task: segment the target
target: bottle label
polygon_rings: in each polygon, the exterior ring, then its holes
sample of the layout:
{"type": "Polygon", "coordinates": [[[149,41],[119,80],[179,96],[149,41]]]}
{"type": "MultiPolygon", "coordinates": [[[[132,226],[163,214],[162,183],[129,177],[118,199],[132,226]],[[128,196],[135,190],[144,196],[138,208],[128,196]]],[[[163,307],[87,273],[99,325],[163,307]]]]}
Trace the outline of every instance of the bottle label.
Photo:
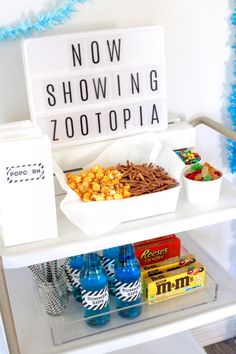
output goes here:
{"type": "Polygon", "coordinates": [[[116,287],[116,295],[119,300],[127,302],[131,302],[137,300],[141,295],[141,284],[140,279],[136,281],[129,283],[123,283],[119,281],[116,281],[115,285],[116,287]]]}
{"type": "Polygon", "coordinates": [[[82,301],[83,307],[88,309],[90,310],[94,310],[94,311],[103,309],[104,308],[108,305],[109,294],[108,293],[108,288],[107,286],[97,291],[87,291],[84,289],[83,288],[81,292],[82,296],[82,301]]]}
{"type": "Polygon", "coordinates": [[[113,277],[114,275],[114,269],[115,259],[110,259],[103,256],[101,259],[101,262],[105,269],[107,274],[107,277],[113,277]]]}
{"type": "Polygon", "coordinates": [[[72,270],[68,263],[68,260],[65,265],[65,269],[67,280],[66,278],[67,290],[70,292],[72,292],[73,288],[72,287],[72,281],[71,274],[72,270]]]}
{"type": "Polygon", "coordinates": [[[80,270],[76,269],[74,269],[73,271],[72,269],[71,276],[72,282],[72,286],[77,288],[78,287],[80,286],[80,270]]]}

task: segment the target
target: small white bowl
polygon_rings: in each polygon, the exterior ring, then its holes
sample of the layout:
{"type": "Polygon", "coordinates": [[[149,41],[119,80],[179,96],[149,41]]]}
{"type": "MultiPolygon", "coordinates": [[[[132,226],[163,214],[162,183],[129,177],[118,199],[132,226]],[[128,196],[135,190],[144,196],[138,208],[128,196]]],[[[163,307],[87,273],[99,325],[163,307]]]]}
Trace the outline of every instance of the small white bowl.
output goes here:
{"type": "Polygon", "coordinates": [[[182,179],[185,189],[186,196],[189,203],[196,205],[203,206],[209,205],[217,202],[219,199],[221,187],[223,177],[223,173],[218,169],[216,170],[221,173],[221,177],[217,179],[209,181],[197,181],[186,178],[185,175],[191,171],[190,167],[186,167],[183,171],[182,175],[182,179]]]}

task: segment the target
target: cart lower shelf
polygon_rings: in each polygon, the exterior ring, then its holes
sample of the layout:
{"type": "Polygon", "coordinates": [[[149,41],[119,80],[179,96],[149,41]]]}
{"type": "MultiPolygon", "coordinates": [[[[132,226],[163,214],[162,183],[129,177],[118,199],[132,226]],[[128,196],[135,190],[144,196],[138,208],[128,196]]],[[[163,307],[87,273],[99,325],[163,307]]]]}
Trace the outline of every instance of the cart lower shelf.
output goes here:
{"type": "Polygon", "coordinates": [[[202,289],[186,295],[170,300],[164,301],[158,304],[148,305],[147,302],[142,302],[142,312],[140,316],[134,319],[127,319],[119,316],[119,311],[115,309],[115,304],[114,297],[110,297],[110,321],[104,326],[93,328],[89,327],[84,319],[81,304],[80,304],[74,300],[73,296],[70,296],[69,307],[68,311],[63,316],[50,316],[46,315],[48,324],[51,330],[53,342],[56,345],[67,343],[74,340],[88,337],[121,328],[127,327],[128,332],[131,325],[143,323],[148,320],[155,319],[158,323],[161,317],[181,311],[186,311],[194,307],[199,306],[199,309],[202,305],[209,304],[217,300],[218,289],[218,285],[210,275],[206,273],[206,286],[202,289]]]}
{"type": "Polygon", "coordinates": [[[189,329],[211,323],[236,314],[236,303],[235,299],[236,287],[227,272],[220,267],[206,252],[187,235],[181,235],[182,244],[205,264],[208,273],[205,288],[194,293],[153,305],[144,304],[141,316],[134,320],[127,320],[120,317],[114,309],[111,314],[111,319],[108,325],[99,329],[90,328],[83,319],[80,305],[71,299],[71,305],[65,316],[51,317],[45,314],[40,305],[38,295],[28,270],[24,268],[6,271],[7,282],[20,346],[22,354],[79,353],[106,353],[163,337],[189,329]]]}
{"type": "Polygon", "coordinates": [[[155,352],[153,353],[157,354],[174,354],[178,353],[185,354],[207,354],[205,350],[198,344],[193,336],[188,332],[182,332],[177,334],[156,340],[145,343],[121,350],[116,351],[112,354],[143,354],[155,352]],[[175,349],[178,348],[178,351],[175,349]]]}

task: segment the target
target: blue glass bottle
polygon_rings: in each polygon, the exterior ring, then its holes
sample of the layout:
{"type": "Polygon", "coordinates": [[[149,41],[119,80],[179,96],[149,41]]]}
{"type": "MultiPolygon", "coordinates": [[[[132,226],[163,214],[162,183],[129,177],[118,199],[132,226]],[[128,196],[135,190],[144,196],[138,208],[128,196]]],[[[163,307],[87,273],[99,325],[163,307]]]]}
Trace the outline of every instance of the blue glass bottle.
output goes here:
{"type": "Polygon", "coordinates": [[[80,283],[80,271],[84,263],[84,259],[83,255],[78,255],[69,258],[70,276],[71,278],[72,292],[76,301],[81,302],[82,302],[81,290],[80,283]]]}
{"type": "Polygon", "coordinates": [[[84,312],[84,317],[89,318],[87,320],[87,324],[93,327],[97,327],[102,326],[108,323],[110,319],[109,308],[109,301],[108,284],[107,279],[106,272],[104,268],[100,262],[100,257],[95,253],[89,253],[84,256],[84,264],[80,272],[80,279],[82,299],[82,304],[84,312]],[[105,315],[99,316],[94,316],[104,314],[105,315]]]}
{"type": "Polygon", "coordinates": [[[138,261],[135,256],[134,248],[132,244],[128,244],[120,247],[119,257],[115,263],[114,269],[115,273],[116,297],[116,308],[120,309],[119,314],[121,317],[130,318],[130,319],[138,317],[142,313],[141,296],[141,278],[140,265],[138,261]]]}
{"type": "Polygon", "coordinates": [[[119,247],[111,247],[113,248],[104,249],[102,253],[103,254],[101,260],[101,262],[105,269],[107,274],[108,284],[109,292],[111,295],[115,295],[115,290],[116,292],[115,286],[115,282],[114,265],[119,255],[119,247]]]}

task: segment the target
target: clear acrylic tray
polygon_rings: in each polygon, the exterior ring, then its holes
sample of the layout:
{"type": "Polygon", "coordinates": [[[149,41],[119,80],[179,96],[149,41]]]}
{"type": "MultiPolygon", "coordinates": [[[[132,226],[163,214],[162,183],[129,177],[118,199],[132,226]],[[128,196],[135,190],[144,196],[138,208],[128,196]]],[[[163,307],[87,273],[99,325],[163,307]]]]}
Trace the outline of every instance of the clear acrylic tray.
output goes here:
{"type": "MultiPolygon", "coordinates": [[[[65,314],[58,316],[49,316],[46,313],[41,303],[41,311],[45,313],[46,320],[50,329],[54,346],[55,345],[59,345],[80,339],[109,331],[134,324],[144,322],[155,318],[158,326],[158,322],[164,315],[175,314],[185,311],[187,316],[188,310],[189,310],[215,302],[217,300],[218,290],[218,284],[208,272],[208,267],[206,266],[206,275],[204,288],[175,298],[169,299],[159,303],[150,305],[146,301],[142,302],[142,312],[140,316],[134,319],[128,319],[121,317],[115,307],[115,300],[114,296],[110,296],[109,304],[110,306],[110,320],[106,325],[95,328],[90,327],[83,316],[83,312],[81,304],[74,299],[73,295],[69,295],[69,304],[67,312],[65,314]]],[[[189,245],[185,236],[181,234],[182,242],[182,254],[188,253],[192,253],[201,261],[206,265],[205,263],[198,254],[192,245],[196,246],[192,240],[189,245]],[[184,243],[185,239],[187,244],[184,243]]]]}
{"type": "Polygon", "coordinates": [[[149,305],[145,302],[142,303],[142,312],[140,316],[134,319],[126,319],[119,316],[118,312],[115,308],[114,297],[111,297],[110,304],[110,315],[111,315],[109,323],[103,326],[97,328],[93,328],[87,325],[86,321],[83,317],[83,311],[80,303],[76,302],[72,296],[70,295],[68,311],[63,315],[56,317],[46,315],[51,331],[54,345],[60,345],[74,340],[79,339],[121,327],[129,326],[135,323],[149,320],[154,318],[158,319],[162,316],[180,311],[185,311],[190,308],[207,304],[213,302],[217,299],[218,286],[212,277],[208,274],[206,274],[206,279],[204,288],[195,292],[164,301],[160,303],[149,305]]]}

